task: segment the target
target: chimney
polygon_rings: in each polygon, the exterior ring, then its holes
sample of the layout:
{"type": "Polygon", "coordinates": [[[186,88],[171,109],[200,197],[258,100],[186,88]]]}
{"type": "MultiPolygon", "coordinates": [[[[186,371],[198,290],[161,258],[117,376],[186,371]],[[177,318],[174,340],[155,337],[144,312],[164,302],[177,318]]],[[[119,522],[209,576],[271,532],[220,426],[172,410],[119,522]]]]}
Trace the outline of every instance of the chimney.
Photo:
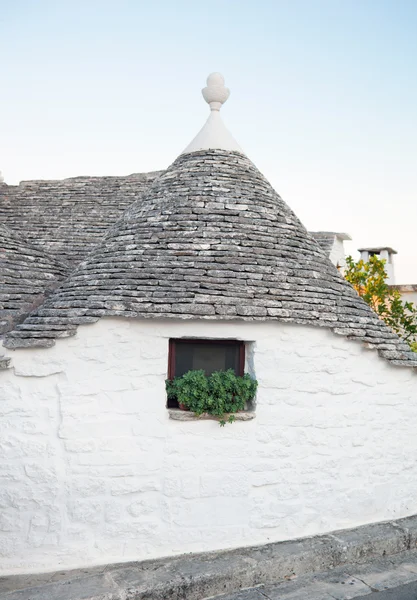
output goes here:
{"type": "Polygon", "coordinates": [[[375,247],[371,248],[362,248],[358,250],[360,253],[360,257],[364,262],[368,262],[371,256],[376,256],[380,259],[385,261],[385,269],[388,275],[387,282],[390,285],[395,285],[394,255],[397,254],[397,251],[390,247],[375,247]]]}

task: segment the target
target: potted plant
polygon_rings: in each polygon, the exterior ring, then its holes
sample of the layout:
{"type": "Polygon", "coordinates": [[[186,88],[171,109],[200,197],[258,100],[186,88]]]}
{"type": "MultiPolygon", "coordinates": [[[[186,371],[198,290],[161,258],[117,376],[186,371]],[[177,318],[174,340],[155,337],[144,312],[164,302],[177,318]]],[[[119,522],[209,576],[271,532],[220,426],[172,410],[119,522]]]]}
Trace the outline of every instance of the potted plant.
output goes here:
{"type": "Polygon", "coordinates": [[[225,371],[217,371],[208,376],[201,370],[189,371],[180,377],[176,377],[172,380],[166,380],[166,388],[169,399],[177,399],[180,407],[193,412],[198,416],[206,413],[218,418],[221,426],[224,426],[226,422],[225,418],[228,414],[227,422],[232,423],[235,419],[235,413],[244,409],[246,404],[255,397],[257,386],[257,381],[251,378],[248,373],[238,377],[232,369],[225,371]]]}

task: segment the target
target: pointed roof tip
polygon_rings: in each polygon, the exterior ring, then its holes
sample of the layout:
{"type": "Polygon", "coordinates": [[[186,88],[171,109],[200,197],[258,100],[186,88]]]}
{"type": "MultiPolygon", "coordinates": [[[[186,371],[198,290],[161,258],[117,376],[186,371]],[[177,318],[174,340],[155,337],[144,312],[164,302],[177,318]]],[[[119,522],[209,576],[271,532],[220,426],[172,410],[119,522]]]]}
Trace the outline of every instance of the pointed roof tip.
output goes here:
{"type": "Polygon", "coordinates": [[[4,183],[5,179],[4,181],[4,177],[1,171],[0,172],[0,184],[4,183]]]}
{"type": "Polygon", "coordinates": [[[225,85],[224,77],[219,72],[212,72],[207,79],[207,86],[202,89],[202,94],[205,100],[210,106],[210,115],[204,126],[193,140],[181,154],[186,154],[202,150],[215,149],[219,149],[231,151],[243,152],[239,145],[225,126],[219,114],[222,105],[226,102],[230,95],[230,90],[225,85]]]}
{"type": "Polygon", "coordinates": [[[209,105],[211,111],[219,111],[222,105],[226,102],[230,95],[230,90],[224,86],[225,80],[222,74],[215,72],[209,75],[206,81],[208,87],[202,88],[202,94],[205,100],[209,105]]]}

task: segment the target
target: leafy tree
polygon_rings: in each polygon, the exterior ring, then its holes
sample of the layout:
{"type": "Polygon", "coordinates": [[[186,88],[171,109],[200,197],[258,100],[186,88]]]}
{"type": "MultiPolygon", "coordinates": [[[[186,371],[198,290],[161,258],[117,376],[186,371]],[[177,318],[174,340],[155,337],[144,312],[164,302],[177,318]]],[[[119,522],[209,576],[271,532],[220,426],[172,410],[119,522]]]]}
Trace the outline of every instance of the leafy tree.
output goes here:
{"type": "Polygon", "coordinates": [[[345,278],[349,281],[363,299],[378,315],[392,329],[410,345],[411,349],[417,352],[417,306],[411,302],[404,302],[399,291],[393,288],[387,284],[387,273],[385,269],[385,261],[374,255],[370,257],[368,263],[361,260],[357,262],[350,256],[346,258],[346,268],[344,274],[345,278]]]}

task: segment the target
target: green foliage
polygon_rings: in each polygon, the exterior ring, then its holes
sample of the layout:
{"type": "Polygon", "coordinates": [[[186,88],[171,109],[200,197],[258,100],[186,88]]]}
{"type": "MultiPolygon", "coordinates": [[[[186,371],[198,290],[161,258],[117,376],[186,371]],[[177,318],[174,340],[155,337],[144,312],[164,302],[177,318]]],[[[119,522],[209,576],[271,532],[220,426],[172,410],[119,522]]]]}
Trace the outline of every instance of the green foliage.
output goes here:
{"type": "Polygon", "coordinates": [[[356,263],[350,255],[346,260],[345,278],[350,282],[363,299],[378,315],[392,329],[410,345],[411,349],[417,352],[417,306],[411,302],[404,302],[399,291],[387,285],[387,274],[385,270],[385,260],[380,259],[376,256],[371,256],[368,263],[360,260],[356,263]]]}
{"type": "Polygon", "coordinates": [[[232,423],[235,419],[234,413],[244,408],[246,403],[255,397],[257,386],[257,381],[253,379],[247,374],[237,377],[233,370],[224,371],[217,371],[208,376],[201,370],[189,371],[180,377],[176,377],[172,380],[166,380],[166,388],[169,399],[175,399],[197,415],[207,413],[219,418],[221,427],[225,425],[225,415],[229,413],[228,422],[232,423]]]}
{"type": "Polygon", "coordinates": [[[387,274],[385,270],[385,261],[380,259],[376,256],[371,256],[368,263],[360,260],[356,263],[350,255],[346,259],[346,267],[344,275],[346,279],[350,282],[365,302],[378,312],[378,306],[385,303],[389,296],[390,290],[386,282],[387,278],[387,274]]]}

